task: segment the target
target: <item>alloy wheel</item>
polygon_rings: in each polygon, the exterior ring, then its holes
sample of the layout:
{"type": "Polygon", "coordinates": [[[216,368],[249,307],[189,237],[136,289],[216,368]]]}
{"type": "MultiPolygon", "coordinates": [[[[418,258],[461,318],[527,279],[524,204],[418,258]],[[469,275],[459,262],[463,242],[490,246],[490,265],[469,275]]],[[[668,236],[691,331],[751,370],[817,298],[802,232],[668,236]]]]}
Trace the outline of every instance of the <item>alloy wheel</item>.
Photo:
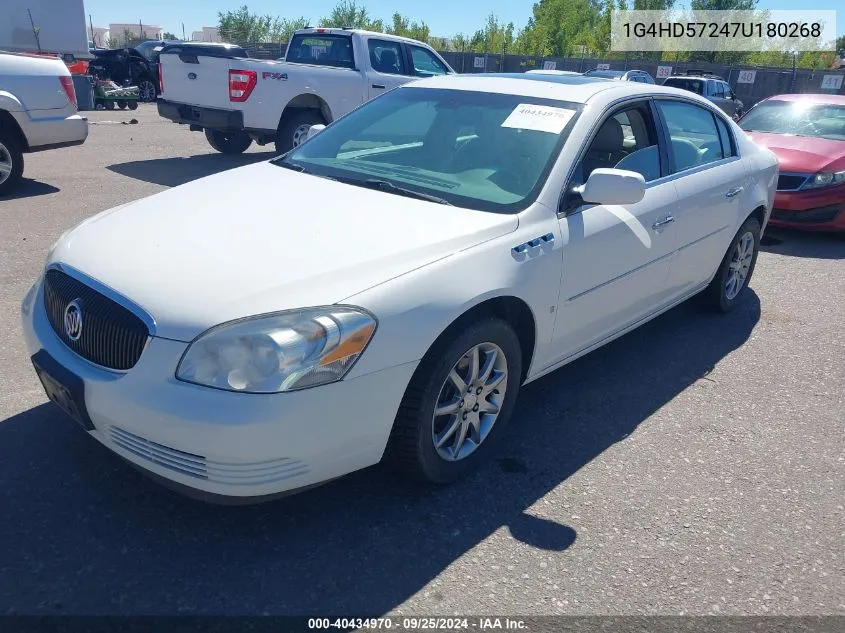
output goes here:
{"type": "Polygon", "coordinates": [[[507,384],[508,370],[506,356],[500,347],[490,342],[485,342],[474,346],[463,354],[451,370],[442,386],[436,403],[432,421],[432,439],[438,455],[446,461],[457,461],[465,458],[474,452],[489,434],[498,417],[504,401],[507,384]]]}
{"type": "Polygon", "coordinates": [[[730,261],[727,279],[725,286],[725,295],[728,300],[733,300],[737,296],[744,286],[748,276],[753,258],[755,241],[754,236],[751,232],[746,232],[740,238],[737,243],[730,261]]]}
{"type": "Polygon", "coordinates": [[[145,80],[139,83],[139,100],[145,102],[150,102],[155,101],[156,95],[156,90],[155,86],[150,80],[145,80]]]}
{"type": "Polygon", "coordinates": [[[0,184],[4,183],[10,176],[13,169],[13,165],[11,153],[6,146],[0,143],[0,184]]]}

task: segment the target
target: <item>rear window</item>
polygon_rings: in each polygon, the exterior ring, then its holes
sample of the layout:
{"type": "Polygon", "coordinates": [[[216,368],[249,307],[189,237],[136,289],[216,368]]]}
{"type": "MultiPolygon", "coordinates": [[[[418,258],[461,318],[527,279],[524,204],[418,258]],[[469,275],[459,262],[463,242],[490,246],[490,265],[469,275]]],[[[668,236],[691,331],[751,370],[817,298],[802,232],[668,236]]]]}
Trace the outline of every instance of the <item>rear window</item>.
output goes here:
{"type": "Polygon", "coordinates": [[[300,34],[294,36],[291,41],[285,58],[285,62],[346,68],[354,68],[354,60],[351,36],[346,35],[324,34],[300,34]]]}
{"type": "Polygon", "coordinates": [[[693,92],[700,95],[703,95],[704,82],[699,79],[677,78],[669,78],[664,82],[663,86],[673,87],[693,92]]]}

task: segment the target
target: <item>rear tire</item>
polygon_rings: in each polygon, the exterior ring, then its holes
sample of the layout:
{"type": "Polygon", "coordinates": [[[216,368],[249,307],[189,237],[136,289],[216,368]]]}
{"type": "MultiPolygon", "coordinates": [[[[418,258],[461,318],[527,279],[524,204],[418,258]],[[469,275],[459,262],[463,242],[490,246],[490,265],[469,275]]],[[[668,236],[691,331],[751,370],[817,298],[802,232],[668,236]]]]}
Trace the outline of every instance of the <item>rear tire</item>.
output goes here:
{"type": "Polygon", "coordinates": [[[522,380],[522,355],[518,337],[508,323],[498,318],[486,318],[470,325],[427,353],[414,374],[401,402],[386,450],[385,461],[395,469],[412,478],[426,483],[445,484],[464,478],[473,472],[495,451],[497,442],[503,435],[514,406],[522,380]],[[473,350],[478,350],[478,370],[475,381],[471,380],[473,350]],[[450,376],[453,370],[469,388],[459,389],[450,376]],[[435,408],[443,409],[444,414],[435,416],[435,408]],[[450,434],[449,429],[458,429],[450,434]]]}
{"type": "Polygon", "coordinates": [[[0,128],[0,197],[4,196],[13,192],[19,185],[22,179],[24,164],[23,154],[16,134],[6,129],[0,128]]]}
{"type": "Polygon", "coordinates": [[[709,285],[699,296],[700,305],[707,310],[725,313],[730,312],[745,296],[755,268],[760,245],[761,229],[759,221],[753,217],[749,217],[742,225],[729,246],[715,276],[709,285]]]}
{"type": "Polygon", "coordinates": [[[155,102],[157,97],[156,83],[150,77],[144,77],[138,82],[139,96],[139,101],[146,102],[155,102]]]}
{"type": "Polygon", "coordinates": [[[300,144],[304,140],[311,125],[322,124],[326,123],[322,116],[314,110],[307,110],[286,118],[279,127],[275,143],[275,147],[277,154],[284,154],[300,144]]]}
{"type": "Polygon", "coordinates": [[[226,131],[205,129],[205,135],[212,148],[224,154],[241,154],[252,144],[252,140],[246,133],[238,131],[226,131]]]}

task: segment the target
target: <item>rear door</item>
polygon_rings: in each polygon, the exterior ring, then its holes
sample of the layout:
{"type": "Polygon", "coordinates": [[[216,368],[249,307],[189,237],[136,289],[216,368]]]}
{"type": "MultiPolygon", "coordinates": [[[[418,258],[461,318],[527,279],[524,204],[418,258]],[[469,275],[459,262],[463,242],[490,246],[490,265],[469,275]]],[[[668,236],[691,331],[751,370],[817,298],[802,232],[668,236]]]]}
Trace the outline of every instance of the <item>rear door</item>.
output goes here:
{"type": "Polygon", "coordinates": [[[374,38],[368,38],[366,43],[369,69],[366,73],[368,81],[368,97],[371,99],[409,81],[409,71],[407,62],[403,52],[401,42],[374,38]]]}
{"type": "Polygon", "coordinates": [[[237,68],[237,61],[226,54],[222,56],[213,56],[206,52],[198,54],[187,47],[174,46],[164,49],[159,56],[162,78],[162,98],[173,102],[222,109],[232,109],[233,105],[229,99],[229,68],[237,68]]]}

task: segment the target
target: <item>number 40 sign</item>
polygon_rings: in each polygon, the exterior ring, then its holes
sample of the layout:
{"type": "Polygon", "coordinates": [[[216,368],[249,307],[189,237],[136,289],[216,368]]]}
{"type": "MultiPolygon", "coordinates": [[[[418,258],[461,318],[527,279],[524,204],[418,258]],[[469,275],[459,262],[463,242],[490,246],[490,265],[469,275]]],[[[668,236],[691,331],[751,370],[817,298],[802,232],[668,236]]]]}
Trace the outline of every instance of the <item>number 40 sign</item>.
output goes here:
{"type": "Polygon", "coordinates": [[[748,84],[753,84],[756,78],[756,70],[743,70],[739,72],[737,79],[737,83],[748,84]]]}

